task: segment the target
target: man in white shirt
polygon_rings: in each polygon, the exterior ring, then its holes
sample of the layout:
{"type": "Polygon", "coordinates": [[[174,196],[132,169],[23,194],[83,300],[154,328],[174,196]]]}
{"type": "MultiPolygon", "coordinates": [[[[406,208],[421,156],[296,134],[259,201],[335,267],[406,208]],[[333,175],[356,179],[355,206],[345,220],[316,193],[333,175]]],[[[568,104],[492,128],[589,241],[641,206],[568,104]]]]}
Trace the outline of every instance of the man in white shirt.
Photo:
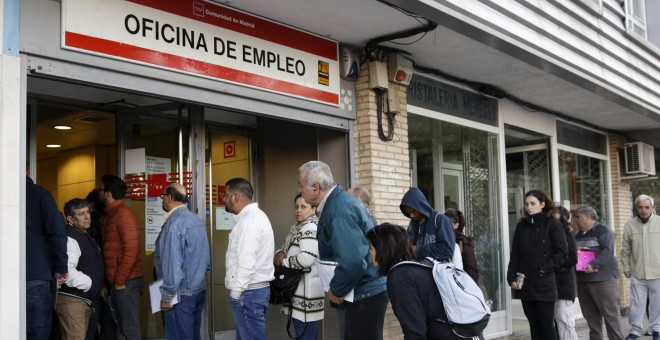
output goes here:
{"type": "Polygon", "coordinates": [[[265,213],[259,209],[258,204],[252,202],[253,196],[253,188],[249,181],[241,178],[235,178],[228,181],[225,185],[224,199],[226,211],[234,214],[235,225],[229,235],[229,242],[226,257],[226,268],[225,285],[230,291],[230,305],[237,327],[237,339],[265,339],[266,329],[266,323],[265,316],[268,305],[270,293],[269,282],[274,279],[274,267],[273,263],[274,249],[274,238],[271,224],[265,213]]]}

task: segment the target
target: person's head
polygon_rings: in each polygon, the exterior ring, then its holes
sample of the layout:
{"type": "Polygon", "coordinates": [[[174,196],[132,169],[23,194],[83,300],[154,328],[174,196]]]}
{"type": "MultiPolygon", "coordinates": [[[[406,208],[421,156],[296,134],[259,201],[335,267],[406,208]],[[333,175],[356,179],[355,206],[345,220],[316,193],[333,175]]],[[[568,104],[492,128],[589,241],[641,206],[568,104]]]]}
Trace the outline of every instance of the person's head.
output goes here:
{"type": "Polygon", "coordinates": [[[83,199],[78,198],[74,198],[65,203],[64,208],[64,212],[65,218],[67,223],[77,228],[85,231],[89,229],[91,225],[91,217],[89,207],[89,202],[83,199]]]}
{"type": "Polygon", "coordinates": [[[554,216],[556,218],[564,225],[566,231],[568,232],[572,232],[573,230],[570,220],[571,219],[570,212],[566,208],[562,206],[558,206],[557,209],[558,209],[554,216]]]}
{"type": "Polygon", "coordinates": [[[299,191],[308,203],[314,206],[318,206],[321,202],[326,194],[335,184],[331,171],[328,165],[320,161],[311,161],[300,166],[298,178],[299,191]]]}
{"type": "Polygon", "coordinates": [[[105,206],[105,201],[102,199],[100,190],[96,188],[91,191],[88,194],[85,199],[89,204],[90,206],[90,212],[94,213],[96,211],[100,211],[102,212],[105,206]]]}
{"type": "Polygon", "coordinates": [[[225,211],[238,215],[243,208],[252,202],[254,192],[251,183],[245,179],[241,178],[233,178],[226,182],[224,195],[225,207],[225,211]]]}
{"type": "Polygon", "coordinates": [[[465,227],[465,220],[464,215],[461,211],[450,208],[445,211],[445,215],[450,219],[453,225],[454,231],[455,229],[458,233],[462,233],[465,227]]]}
{"type": "Polygon", "coordinates": [[[643,219],[647,219],[653,214],[654,210],[654,200],[650,196],[642,194],[638,196],[635,200],[635,205],[636,211],[638,216],[643,219]]]}
{"type": "Polygon", "coordinates": [[[101,198],[105,204],[109,204],[117,200],[124,199],[127,189],[125,182],[120,178],[116,176],[110,174],[102,176],[101,180],[101,184],[98,189],[101,198]]]}
{"type": "Polygon", "coordinates": [[[160,194],[163,209],[167,212],[178,206],[187,204],[187,192],[185,186],[179,183],[170,183],[166,188],[162,194],[160,194]]]}
{"type": "Polygon", "coordinates": [[[414,221],[420,221],[424,219],[425,217],[423,214],[416,210],[408,206],[402,205],[401,208],[404,213],[404,215],[414,221]]]}
{"type": "Polygon", "coordinates": [[[294,202],[295,214],[295,218],[297,222],[302,222],[308,218],[312,215],[316,213],[316,208],[311,206],[302,196],[299,192],[295,197],[294,202]]]}
{"type": "Polygon", "coordinates": [[[382,275],[386,275],[393,266],[400,261],[409,260],[412,258],[412,254],[409,243],[406,229],[400,226],[388,223],[383,223],[373,228],[366,234],[370,242],[370,254],[374,265],[382,275]]]}
{"type": "Polygon", "coordinates": [[[357,198],[365,208],[368,208],[371,202],[371,197],[368,191],[368,190],[365,189],[359,186],[355,186],[348,189],[347,192],[357,198]]]}
{"type": "Polygon", "coordinates": [[[595,210],[591,206],[585,205],[577,207],[573,214],[573,220],[577,224],[579,231],[587,231],[596,224],[599,218],[595,210]]]}
{"type": "Polygon", "coordinates": [[[543,212],[546,213],[557,210],[556,209],[555,205],[547,194],[540,190],[532,190],[527,192],[525,196],[525,213],[529,216],[543,212]]]}

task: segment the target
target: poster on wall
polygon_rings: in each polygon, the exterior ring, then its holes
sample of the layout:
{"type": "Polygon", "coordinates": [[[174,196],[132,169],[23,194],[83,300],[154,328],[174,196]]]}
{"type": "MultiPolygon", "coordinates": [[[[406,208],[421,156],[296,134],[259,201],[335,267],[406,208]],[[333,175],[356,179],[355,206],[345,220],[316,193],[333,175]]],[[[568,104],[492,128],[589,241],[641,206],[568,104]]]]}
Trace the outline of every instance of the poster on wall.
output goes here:
{"type": "Polygon", "coordinates": [[[145,250],[147,255],[152,254],[155,249],[155,243],[158,236],[165,221],[165,217],[166,213],[163,209],[160,195],[165,189],[169,182],[169,175],[171,171],[171,159],[158,157],[146,156],[147,191],[145,201],[145,250]]]}
{"type": "Polygon", "coordinates": [[[62,0],[62,48],[130,62],[278,93],[324,104],[339,106],[340,83],[338,42],[304,31],[213,2],[198,0],[140,0],[118,1],[96,0],[62,0]]]}

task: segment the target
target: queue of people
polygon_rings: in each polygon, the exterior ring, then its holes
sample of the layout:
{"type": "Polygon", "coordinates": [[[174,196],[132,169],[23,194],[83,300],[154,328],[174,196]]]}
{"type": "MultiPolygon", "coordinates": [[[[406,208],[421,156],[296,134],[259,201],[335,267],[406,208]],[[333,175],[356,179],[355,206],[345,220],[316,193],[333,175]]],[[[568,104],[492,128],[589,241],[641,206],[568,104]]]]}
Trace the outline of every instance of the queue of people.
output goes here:
{"type": "MultiPolygon", "coordinates": [[[[238,177],[225,182],[225,211],[234,214],[235,225],[229,235],[225,280],[238,339],[265,339],[269,295],[275,267],[286,267],[305,271],[292,300],[280,309],[291,316],[297,339],[317,339],[326,296],[338,312],[341,339],[382,339],[386,307],[390,303],[407,339],[458,338],[447,325],[442,299],[431,272],[411,265],[392,270],[400,261],[430,261],[426,258],[457,263],[477,282],[478,274],[474,240],[465,234],[465,216],[452,207],[443,214],[435,210],[418,188],[411,188],[401,197],[400,211],[411,220],[407,228],[388,223],[378,224],[368,210],[370,198],[366,190],[357,186],[345,191],[334,180],[328,164],[311,160],[298,168],[298,193],[293,200],[295,220],[281,248],[275,251],[273,229],[267,216],[253,200],[254,192],[251,182],[238,177]],[[324,292],[318,269],[319,261],[336,264],[334,274],[324,292]]],[[[123,202],[127,188],[122,179],[107,174],[87,199],[74,198],[65,204],[63,221],[50,194],[27,178],[28,250],[52,264],[47,268],[32,267],[27,276],[28,339],[48,339],[50,332],[50,305],[55,309],[63,339],[95,339],[99,328],[122,339],[140,339],[139,303],[143,285],[137,218],[123,202]],[[104,325],[110,314],[116,327],[104,325]],[[56,298],[48,293],[57,284],[56,298]]],[[[580,206],[571,214],[566,208],[556,206],[548,195],[536,189],[525,194],[525,212],[515,228],[506,278],[529,321],[532,339],[577,340],[572,305],[577,295],[593,340],[603,339],[603,322],[609,339],[624,339],[619,312],[619,271],[614,249],[614,233],[599,221],[596,211],[588,206],[580,206]],[[578,264],[578,252],[593,252],[590,262],[578,264]]],[[[161,303],[166,339],[200,339],[201,321],[206,302],[206,281],[211,261],[205,222],[187,209],[187,192],[183,184],[171,183],[160,196],[167,216],[156,241],[154,263],[156,278],[161,280],[161,303]]],[[[626,339],[635,340],[642,334],[641,323],[647,299],[651,302],[648,312],[654,340],[660,330],[660,310],[657,305],[660,255],[651,250],[660,220],[652,211],[653,199],[643,194],[635,202],[638,215],[625,225],[622,255],[624,275],[632,280],[630,322],[633,327],[626,339]]]]}

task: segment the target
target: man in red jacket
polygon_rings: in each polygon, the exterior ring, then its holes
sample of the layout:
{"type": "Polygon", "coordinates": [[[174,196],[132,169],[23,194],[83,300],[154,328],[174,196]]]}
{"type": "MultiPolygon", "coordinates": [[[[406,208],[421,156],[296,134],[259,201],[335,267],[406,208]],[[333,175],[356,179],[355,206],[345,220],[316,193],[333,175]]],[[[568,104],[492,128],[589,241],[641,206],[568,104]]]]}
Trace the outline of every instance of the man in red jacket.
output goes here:
{"type": "Polygon", "coordinates": [[[99,190],[99,195],[106,205],[101,222],[106,283],[108,284],[113,306],[117,312],[118,334],[127,339],[141,339],[141,333],[139,319],[140,296],[143,288],[143,267],[140,259],[139,230],[137,219],[129,207],[124,204],[123,199],[126,193],[127,187],[124,181],[114,175],[104,175],[99,190]]]}

